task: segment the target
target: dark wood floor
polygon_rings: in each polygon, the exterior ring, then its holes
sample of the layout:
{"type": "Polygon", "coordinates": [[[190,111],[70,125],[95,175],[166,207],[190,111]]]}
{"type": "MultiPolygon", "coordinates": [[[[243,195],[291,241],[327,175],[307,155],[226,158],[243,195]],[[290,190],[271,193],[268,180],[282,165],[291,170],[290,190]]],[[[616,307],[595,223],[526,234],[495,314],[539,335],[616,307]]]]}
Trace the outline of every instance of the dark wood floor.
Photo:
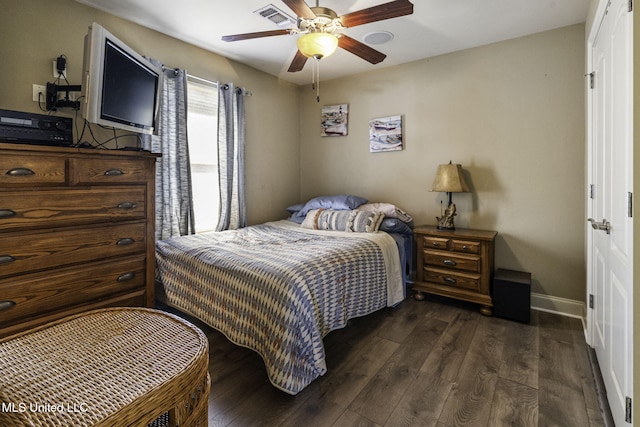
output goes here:
{"type": "Polygon", "coordinates": [[[287,395],[269,384],[261,358],[253,351],[233,345],[221,334],[190,318],[207,333],[210,343],[210,371],[212,383],[209,407],[209,426],[543,426],[582,427],[603,425],[582,326],[579,320],[533,310],[531,325],[481,315],[475,305],[429,297],[421,302],[409,298],[397,307],[352,320],[346,328],[331,333],[325,338],[328,372],[296,396],[287,395]]]}

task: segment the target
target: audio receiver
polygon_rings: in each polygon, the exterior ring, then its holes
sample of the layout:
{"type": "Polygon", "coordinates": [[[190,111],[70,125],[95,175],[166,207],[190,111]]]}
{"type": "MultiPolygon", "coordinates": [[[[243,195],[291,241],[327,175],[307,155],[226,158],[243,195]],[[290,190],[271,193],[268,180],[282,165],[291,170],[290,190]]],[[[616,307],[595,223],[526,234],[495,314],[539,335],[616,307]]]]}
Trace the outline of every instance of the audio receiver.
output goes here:
{"type": "Polygon", "coordinates": [[[0,142],[23,143],[44,145],[69,146],[73,144],[72,119],[68,118],[22,112],[0,109],[0,142]]]}

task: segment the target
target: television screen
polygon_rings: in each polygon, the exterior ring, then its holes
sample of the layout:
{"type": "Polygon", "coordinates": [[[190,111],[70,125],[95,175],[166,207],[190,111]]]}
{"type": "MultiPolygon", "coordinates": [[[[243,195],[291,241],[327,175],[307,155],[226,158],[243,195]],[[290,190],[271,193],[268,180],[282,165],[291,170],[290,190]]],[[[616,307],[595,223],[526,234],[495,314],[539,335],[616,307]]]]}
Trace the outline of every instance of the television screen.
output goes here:
{"type": "Polygon", "coordinates": [[[161,70],[114,36],[98,24],[92,23],[85,40],[84,69],[82,90],[84,98],[82,111],[85,119],[90,122],[140,133],[153,133],[158,105],[158,95],[160,84],[161,70]]]}

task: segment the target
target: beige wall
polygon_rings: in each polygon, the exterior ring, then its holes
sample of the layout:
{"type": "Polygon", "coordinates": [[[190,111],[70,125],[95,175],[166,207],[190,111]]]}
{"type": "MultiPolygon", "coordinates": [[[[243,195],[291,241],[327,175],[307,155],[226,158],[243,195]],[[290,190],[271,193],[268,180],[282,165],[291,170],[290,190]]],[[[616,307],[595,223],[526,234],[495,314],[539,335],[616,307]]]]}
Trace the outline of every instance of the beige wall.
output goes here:
{"type": "Polygon", "coordinates": [[[31,101],[31,84],[52,81],[51,60],[64,53],[69,59],[68,77],[72,84],[80,83],[83,37],[90,22],[97,21],[141,53],[160,60],[168,66],[185,68],[192,74],[211,80],[230,81],[248,88],[254,95],[247,99],[247,182],[249,223],[256,223],[283,217],[285,206],[317,195],[348,192],[365,196],[372,200],[394,202],[413,215],[418,223],[434,223],[445,195],[428,192],[437,165],[451,160],[464,166],[474,192],[453,195],[458,208],[457,227],[496,229],[499,233],[496,255],[496,266],[533,272],[534,292],[583,302],[585,276],[584,253],[584,26],[579,25],[346,78],[323,82],[320,104],[309,87],[298,88],[259,71],[70,0],[3,0],[0,76],[0,108],[38,112],[37,104],[31,101]],[[368,120],[394,114],[404,115],[405,151],[371,154],[368,148],[368,120]],[[320,107],[338,103],[349,103],[350,113],[349,136],[338,138],[319,137],[320,107]]]}
{"type": "Polygon", "coordinates": [[[497,230],[499,234],[496,251],[496,267],[528,271],[533,275],[533,292],[578,301],[585,301],[585,165],[584,24],[569,27],[345,78],[321,82],[321,103],[316,102],[314,92],[307,86],[301,92],[301,199],[324,194],[350,192],[378,201],[388,201],[396,204],[414,216],[417,224],[434,224],[445,195],[429,192],[437,165],[451,161],[462,164],[470,180],[473,193],[453,195],[458,211],[456,226],[497,230]],[[396,114],[404,115],[405,150],[398,152],[370,153],[368,143],[368,120],[396,114]],[[339,103],[349,103],[349,135],[344,137],[319,137],[320,107],[339,103]]]}
{"type": "Polygon", "coordinates": [[[5,109],[41,113],[36,103],[32,101],[32,84],[44,84],[53,80],[52,61],[62,53],[68,57],[68,79],[71,84],[80,84],[84,37],[90,24],[95,20],[141,54],[160,60],[167,66],[185,68],[191,74],[214,81],[231,82],[248,88],[254,95],[246,101],[247,121],[247,198],[249,223],[258,223],[284,216],[284,207],[297,201],[299,196],[298,97],[298,86],[280,81],[274,77],[220,56],[70,0],[1,0],[0,33],[0,109],[5,109]]]}

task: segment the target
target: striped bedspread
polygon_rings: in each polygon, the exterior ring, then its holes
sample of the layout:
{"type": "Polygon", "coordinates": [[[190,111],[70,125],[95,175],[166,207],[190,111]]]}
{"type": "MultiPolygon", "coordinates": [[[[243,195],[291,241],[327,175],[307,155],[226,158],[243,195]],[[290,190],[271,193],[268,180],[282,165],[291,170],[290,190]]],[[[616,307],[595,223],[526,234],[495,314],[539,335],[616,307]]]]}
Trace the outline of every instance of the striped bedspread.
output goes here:
{"type": "Polygon", "coordinates": [[[385,233],[352,233],[303,229],[297,224],[287,221],[278,221],[237,230],[180,237],[157,242],[157,272],[170,305],[194,316],[226,335],[233,343],[253,349],[263,357],[270,380],[275,387],[291,394],[297,394],[316,378],[326,372],[325,355],[322,338],[331,331],[346,326],[348,319],[368,314],[384,307],[394,305],[405,298],[397,247],[392,237],[385,233]]]}

